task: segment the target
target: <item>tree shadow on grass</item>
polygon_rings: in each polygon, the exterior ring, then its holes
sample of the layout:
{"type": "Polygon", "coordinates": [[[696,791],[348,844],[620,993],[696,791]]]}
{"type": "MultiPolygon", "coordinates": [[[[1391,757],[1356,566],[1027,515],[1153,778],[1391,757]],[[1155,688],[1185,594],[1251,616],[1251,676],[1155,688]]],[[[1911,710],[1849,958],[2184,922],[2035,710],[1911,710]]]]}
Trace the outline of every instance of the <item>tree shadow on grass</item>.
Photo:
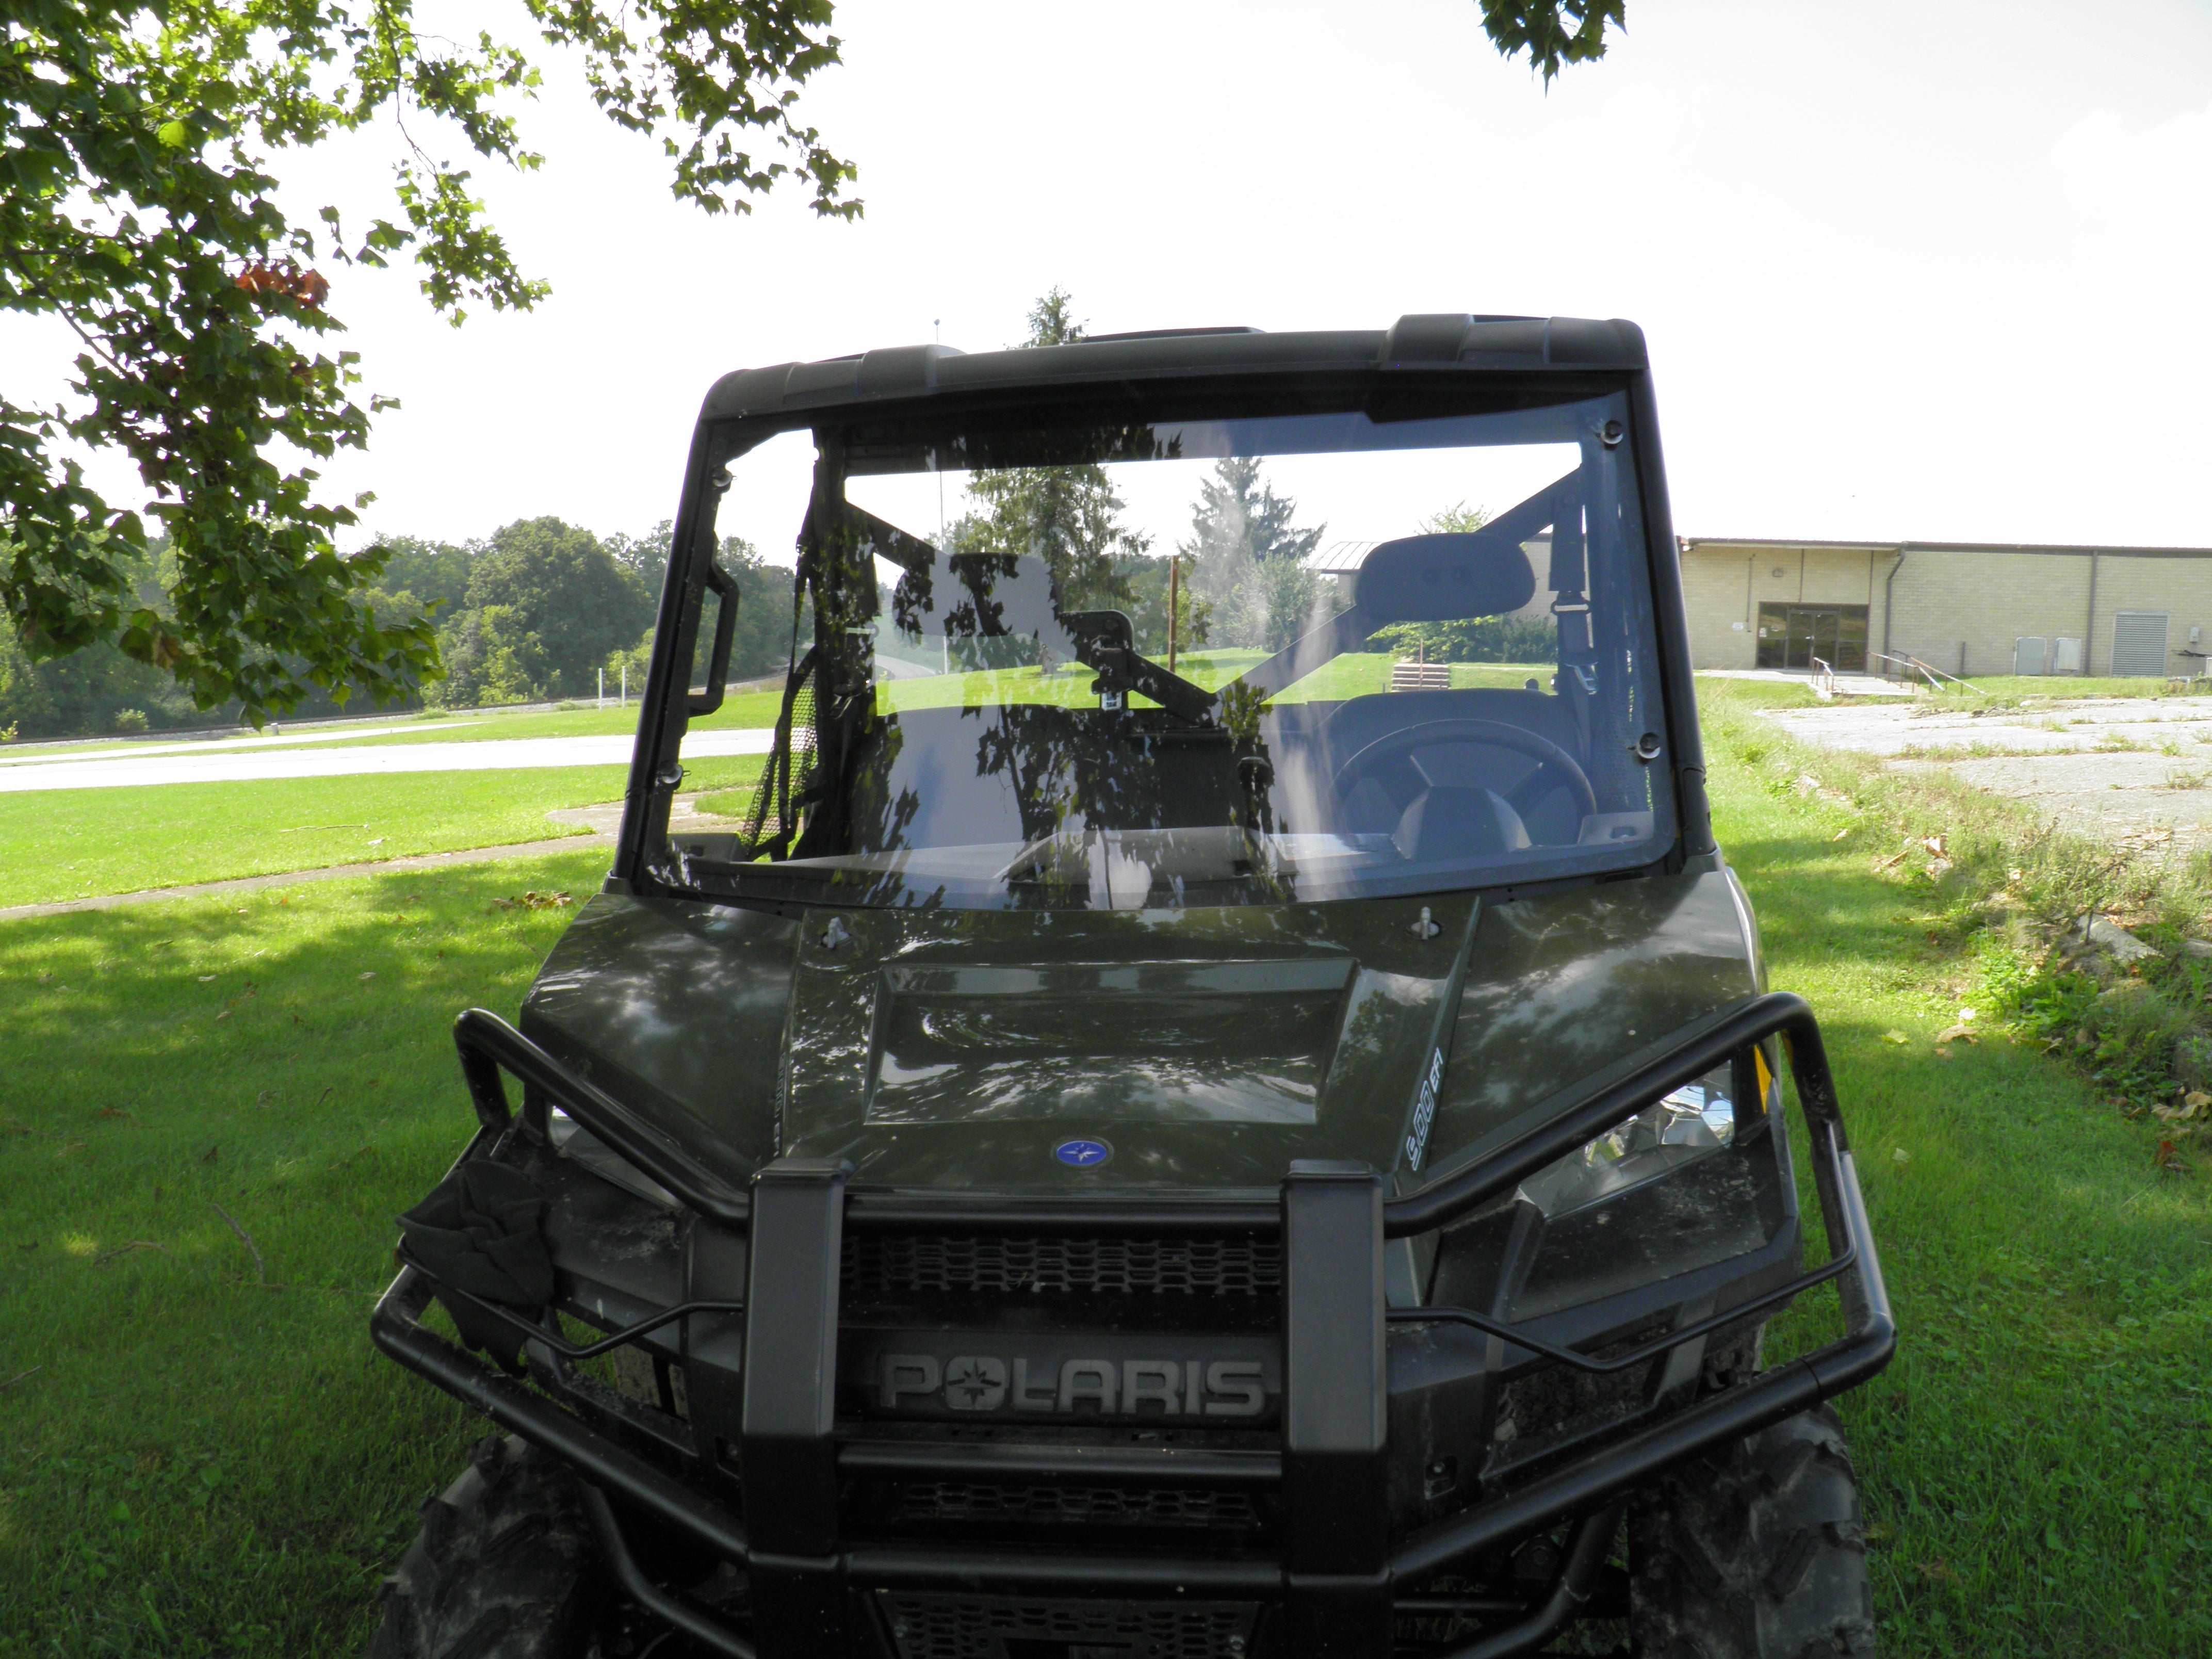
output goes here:
{"type": "Polygon", "coordinates": [[[8,1306],[9,1367],[40,1369],[0,1395],[0,1465],[12,1500],[14,1547],[0,1562],[0,1600],[69,1651],[204,1651],[277,1656],[354,1650],[365,1636],[375,1577],[413,1528],[414,1504],[451,1475],[482,1421],[371,1351],[366,1318],[391,1269],[393,1217],[431,1187],[475,1128],[450,1043],[454,1012],[478,1003],[508,1014],[574,909],[501,908],[527,889],[589,894],[605,866],[599,850],[0,924],[0,970],[14,1006],[0,1036],[0,1293],[8,1306]]]}

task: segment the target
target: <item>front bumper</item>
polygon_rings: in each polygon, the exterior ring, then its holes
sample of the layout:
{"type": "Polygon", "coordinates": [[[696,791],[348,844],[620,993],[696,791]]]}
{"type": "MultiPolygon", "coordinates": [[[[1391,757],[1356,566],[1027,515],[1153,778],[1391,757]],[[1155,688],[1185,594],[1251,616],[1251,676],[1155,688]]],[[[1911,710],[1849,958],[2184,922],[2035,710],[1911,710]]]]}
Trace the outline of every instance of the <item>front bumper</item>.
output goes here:
{"type": "MultiPolygon", "coordinates": [[[[1364,1166],[1296,1164],[1274,1204],[1024,1206],[848,1192],[842,1164],[782,1159],[737,1193],[654,1140],[611,1099],[488,1014],[465,1015],[457,1033],[483,1129],[465,1157],[489,1153],[514,1130],[499,1074],[510,1070],[526,1083],[525,1123],[550,1099],[675,1195],[695,1217],[693,1253],[716,1238],[743,1265],[743,1301],[673,1293],[596,1348],[680,1329],[685,1353],[726,1352],[735,1443],[686,1448],[592,1416],[477,1361],[422,1323],[436,1285],[408,1265],[375,1310],[372,1333],[383,1352],[563,1460],[625,1510],[747,1571],[750,1632],[658,1587],[605,1502],[591,1501],[625,1587],[711,1650],[736,1656],[908,1653],[897,1608],[950,1591],[1054,1603],[1130,1597],[1170,1604],[1195,1618],[1212,1609],[1263,1608],[1273,1650],[1296,1657],[1389,1653],[1394,1618],[1451,1601],[1447,1586],[1471,1564],[1563,1522],[1573,1528],[1553,1579],[1515,1604],[1450,1603],[1488,1622],[1452,1659],[1531,1651],[1574,1612],[1603,1559],[1624,1496],[1674,1464],[1795,1414],[1873,1376],[1891,1357],[1895,1332],[1817,1024],[1802,1000],[1779,994],[1750,1000],[1693,1026],[1644,1072],[1556,1112],[1543,1125],[1419,1193],[1394,1200],[1364,1166]],[[1273,1444],[1236,1448],[859,1437],[838,1416],[839,1267],[845,1231],[919,1224],[1137,1235],[1267,1228],[1282,1242],[1281,1401],[1273,1444]],[[1787,1044],[1831,1255],[1817,1269],[1599,1358],[1468,1308],[1385,1308],[1384,1240],[1427,1232],[1467,1214],[1726,1058],[1778,1032],[1787,1044]],[[1644,1366],[1831,1279],[1838,1285],[1847,1332],[1838,1341],[1647,1420],[1425,1524],[1393,1530],[1389,1486],[1391,1323],[1473,1328],[1503,1353],[1537,1354],[1586,1374],[1644,1366]],[[1009,1478],[1249,1486],[1269,1492],[1281,1519],[1272,1540],[1224,1552],[1154,1547],[1091,1553],[858,1536],[840,1516],[839,1484],[891,1466],[971,1482],[1009,1478]]],[[[555,1356],[580,1353],[547,1327],[531,1326],[532,1353],[555,1376],[555,1356]]],[[[1243,1613],[1223,1613],[1237,1653],[1255,1638],[1243,1613]]]]}

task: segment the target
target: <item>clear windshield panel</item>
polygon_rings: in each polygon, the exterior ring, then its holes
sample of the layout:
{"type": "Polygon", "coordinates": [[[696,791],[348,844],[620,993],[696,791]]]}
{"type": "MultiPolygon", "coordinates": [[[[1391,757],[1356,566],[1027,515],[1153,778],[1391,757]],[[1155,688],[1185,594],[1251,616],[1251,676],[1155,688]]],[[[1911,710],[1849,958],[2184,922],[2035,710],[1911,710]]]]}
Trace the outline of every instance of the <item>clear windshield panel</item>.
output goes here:
{"type": "Polygon", "coordinates": [[[784,458],[748,493],[750,455],[735,459],[720,526],[791,537],[812,622],[793,648],[775,745],[757,781],[708,796],[673,818],[665,869],[694,889],[842,905],[1120,908],[1273,903],[1480,888],[1650,863],[1672,840],[1648,568],[1620,395],[1481,412],[1348,411],[1061,425],[854,427],[817,431],[806,479],[784,458]]]}

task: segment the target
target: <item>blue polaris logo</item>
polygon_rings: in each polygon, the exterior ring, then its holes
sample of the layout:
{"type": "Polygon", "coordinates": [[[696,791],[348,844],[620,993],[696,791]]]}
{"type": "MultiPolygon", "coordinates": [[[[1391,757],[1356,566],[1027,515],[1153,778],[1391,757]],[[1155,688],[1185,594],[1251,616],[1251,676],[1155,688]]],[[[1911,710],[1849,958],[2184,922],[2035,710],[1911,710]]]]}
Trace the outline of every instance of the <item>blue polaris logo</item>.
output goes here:
{"type": "Polygon", "coordinates": [[[1087,1168],[1102,1164],[1112,1157],[1112,1148],[1103,1141],[1087,1139],[1076,1139],[1062,1142],[1054,1148],[1054,1156],[1065,1164],[1078,1168],[1087,1168]]]}

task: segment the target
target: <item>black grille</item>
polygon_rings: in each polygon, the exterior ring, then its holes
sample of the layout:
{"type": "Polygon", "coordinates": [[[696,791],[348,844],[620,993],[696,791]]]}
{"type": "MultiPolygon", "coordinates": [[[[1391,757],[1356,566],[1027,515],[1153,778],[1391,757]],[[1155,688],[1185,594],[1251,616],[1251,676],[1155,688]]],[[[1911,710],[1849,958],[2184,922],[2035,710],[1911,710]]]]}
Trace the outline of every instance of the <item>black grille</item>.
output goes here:
{"type": "Polygon", "coordinates": [[[1144,1238],[874,1233],[848,1233],[844,1239],[842,1290],[847,1298],[887,1299],[929,1293],[1121,1293],[1257,1297],[1277,1296],[1283,1282],[1280,1242],[1248,1237],[1144,1238]]]}
{"type": "Polygon", "coordinates": [[[1179,1604],[1107,1601],[1030,1601],[942,1595],[884,1594],[884,1601],[902,1659],[1012,1659],[1040,1650],[1098,1649],[1117,1659],[1229,1659],[1249,1650],[1255,1607],[1248,1603],[1179,1604]]]}
{"type": "Polygon", "coordinates": [[[1240,1492],[1187,1487],[1141,1488],[1039,1486],[1021,1486],[957,1482],[915,1482],[901,1487],[896,1508],[899,1520],[911,1522],[1123,1526],[1185,1528],[1252,1529],[1260,1526],[1260,1517],[1249,1496],[1240,1492]]]}

